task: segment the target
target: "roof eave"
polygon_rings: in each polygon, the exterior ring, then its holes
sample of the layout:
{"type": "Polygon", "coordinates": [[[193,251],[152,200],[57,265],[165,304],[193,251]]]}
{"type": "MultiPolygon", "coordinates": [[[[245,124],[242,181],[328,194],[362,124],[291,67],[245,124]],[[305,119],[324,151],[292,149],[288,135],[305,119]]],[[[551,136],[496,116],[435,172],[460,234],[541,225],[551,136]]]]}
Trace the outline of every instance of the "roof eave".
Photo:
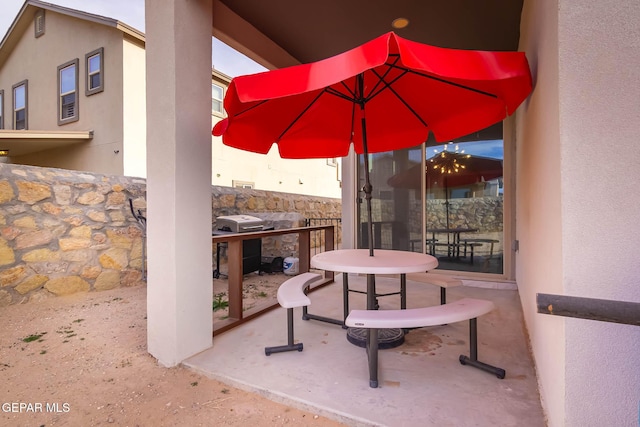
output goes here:
{"type": "Polygon", "coordinates": [[[49,10],[69,16],[115,28],[132,37],[138,40],[145,44],[145,37],[144,33],[118,20],[57,5],[37,0],[26,0],[19,12],[7,31],[0,43],[0,67],[10,54],[17,43],[21,34],[15,31],[19,27],[25,28],[32,20],[37,10],[42,9],[49,10]]]}

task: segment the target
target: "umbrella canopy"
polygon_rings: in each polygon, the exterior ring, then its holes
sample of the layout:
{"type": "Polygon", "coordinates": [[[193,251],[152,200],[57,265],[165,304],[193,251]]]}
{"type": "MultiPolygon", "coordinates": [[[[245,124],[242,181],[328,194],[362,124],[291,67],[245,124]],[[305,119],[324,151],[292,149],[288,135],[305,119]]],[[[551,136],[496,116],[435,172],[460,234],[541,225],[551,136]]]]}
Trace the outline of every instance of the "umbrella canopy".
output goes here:
{"type": "Polygon", "coordinates": [[[346,156],[352,142],[356,153],[373,153],[411,147],[424,142],[431,130],[437,141],[447,141],[487,127],[511,115],[531,91],[531,76],[525,55],[521,52],[495,52],[446,49],[409,41],[390,32],[354,49],[321,61],[235,78],[229,86],[223,103],[229,117],[215,125],[214,134],[223,136],[224,144],[244,150],[266,154],[276,142],[282,158],[320,158],[346,156]],[[367,148],[363,143],[363,132],[357,120],[360,101],[365,103],[367,148]],[[364,78],[364,94],[358,87],[358,75],[364,78]]]}
{"type": "MultiPolygon", "coordinates": [[[[524,53],[455,50],[430,46],[404,39],[390,32],[351,50],[318,62],[234,78],[225,94],[224,105],[228,117],[214,126],[213,135],[222,136],[224,145],[258,153],[267,153],[275,142],[282,158],[324,158],[346,156],[352,143],[357,154],[389,151],[416,146],[425,141],[431,131],[437,141],[447,141],[487,127],[502,120],[514,111],[529,94],[532,87],[530,70],[524,53]]],[[[365,196],[371,228],[371,187],[368,174],[368,155],[365,159],[365,196]]],[[[369,249],[373,255],[372,233],[369,229],[369,249]]]]}

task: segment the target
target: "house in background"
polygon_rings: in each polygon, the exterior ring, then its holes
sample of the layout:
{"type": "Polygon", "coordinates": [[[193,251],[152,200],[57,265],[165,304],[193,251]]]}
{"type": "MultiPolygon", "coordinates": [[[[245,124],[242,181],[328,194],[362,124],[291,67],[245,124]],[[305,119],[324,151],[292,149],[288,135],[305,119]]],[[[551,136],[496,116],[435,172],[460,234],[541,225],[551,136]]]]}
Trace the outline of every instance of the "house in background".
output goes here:
{"type": "MultiPolygon", "coordinates": [[[[111,175],[147,177],[146,127],[145,36],[141,31],[114,19],[35,0],[27,0],[0,44],[0,150],[6,150],[4,160],[9,163],[87,171],[111,175]]],[[[342,194],[339,161],[332,159],[282,160],[275,149],[265,156],[223,146],[221,140],[212,136],[212,160],[216,166],[210,184],[338,198],[342,194]]],[[[212,79],[211,128],[224,114],[222,99],[231,77],[212,69],[212,79]]]]}
{"type": "Polygon", "coordinates": [[[36,1],[26,1],[0,45],[0,91],[3,95],[0,109],[3,117],[0,128],[0,146],[7,150],[10,163],[88,171],[113,175],[146,176],[145,63],[145,39],[143,33],[116,20],[50,4],[36,1]]]}
{"type": "MultiPolygon", "coordinates": [[[[267,155],[244,151],[223,145],[221,137],[212,136],[212,156],[213,166],[211,181],[213,185],[230,187],[251,188],[289,193],[310,195],[337,198],[341,198],[341,159],[284,159],[280,157],[275,144],[267,155]]],[[[212,73],[212,126],[225,116],[222,102],[231,78],[213,68],[212,73]]]]}

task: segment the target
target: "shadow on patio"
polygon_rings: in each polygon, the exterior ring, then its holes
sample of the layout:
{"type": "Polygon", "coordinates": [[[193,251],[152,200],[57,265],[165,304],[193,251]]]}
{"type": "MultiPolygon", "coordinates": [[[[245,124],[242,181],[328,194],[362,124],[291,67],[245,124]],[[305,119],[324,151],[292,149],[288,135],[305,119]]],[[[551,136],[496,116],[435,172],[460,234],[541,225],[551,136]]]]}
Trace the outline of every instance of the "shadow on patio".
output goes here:
{"type": "MultiPolygon", "coordinates": [[[[464,297],[491,299],[498,309],[478,319],[478,359],[506,369],[506,377],[503,381],[490,374],[457,362],[460,354],[469,354],[469,322],[412,330],[406,337],[405,343],[397,348],[380,351],[379,369],[380,387],[376,389],[369,388],[366,350],[348,343],[344,330],[338,326],[320,322],[301,320],[301,309],[295,309],[295,341],[304,343],[304,351],[283,353],[265,356],[264,347],[287,343],[286,309],[280,308],[215,337],[212,348],[186,360],[184,364],[204,374],[233,386],[258,393],[272,400],[315,412],[349,425],[425,426],[545,426],[532,359],[529,352],[518,294],[513,285],[480,283],[473,286],[465,286],[448,290],[448,299],[452,301],[464,297]]],[[[342,307],[341,275],[337,275],[336,283],[311,293],[310,312],[340,319],[342,307]]],[[[407,280],[408,308],[439,304],[439,289],[407,280]]],[[[399,279],[377,277],[378,292],[397,290],[399,279]]],[[[381,309],[399,307],[399,296],[379,298],[381,309]]],[[[365,296],[352,293],[350,297],[351,308],[365,308],[365,296]]],[[[365,290],[366,277],[350,276],[350,287],[365,290]]]]}

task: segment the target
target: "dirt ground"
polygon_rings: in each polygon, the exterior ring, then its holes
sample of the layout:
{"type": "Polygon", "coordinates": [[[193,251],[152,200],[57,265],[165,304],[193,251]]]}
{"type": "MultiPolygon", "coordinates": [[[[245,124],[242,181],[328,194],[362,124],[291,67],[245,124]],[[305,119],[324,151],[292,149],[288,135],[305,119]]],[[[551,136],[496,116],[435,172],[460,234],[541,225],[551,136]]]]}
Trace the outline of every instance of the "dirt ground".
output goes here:
{"type": "MultiPolygon", "coordinates": [[[[146,351],[146,287],[134,287],[51,298],[38,302],[0,308],[0,425],[23,426],[93,426],[106,425],[129,426],[200,426],[223,425],[229,426],[270,425],[340,426],[337,422],[271,401],[261,396],[231,387],[198,374],[184,367],[163,368],[146,351]]],[[[253,275],[246,279],[246,306],[272,297],[277,285],[284,279],[282,275],[253,275]]],[[[220,304],[224,306],[224,280],[214,292],[219,295],[220,304]]],[[[225,308],[215,311],[215,316],[224,318],[225,308]]]]}

